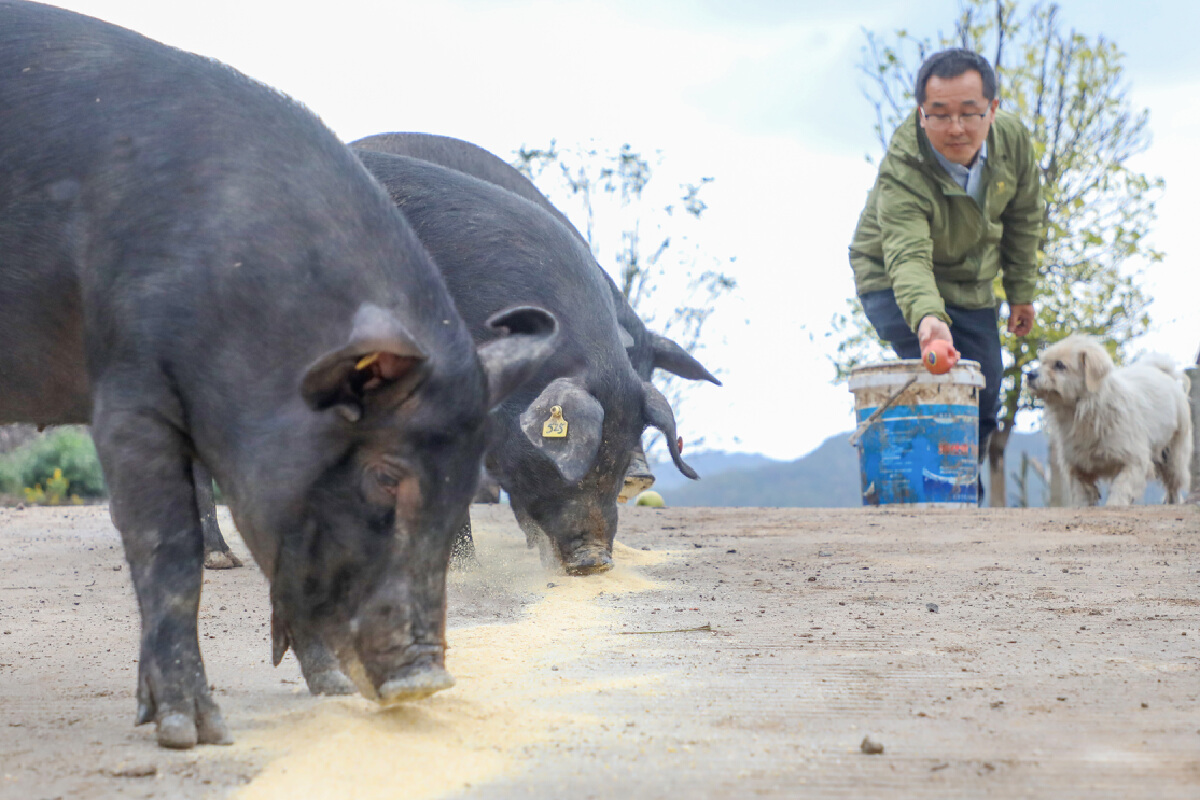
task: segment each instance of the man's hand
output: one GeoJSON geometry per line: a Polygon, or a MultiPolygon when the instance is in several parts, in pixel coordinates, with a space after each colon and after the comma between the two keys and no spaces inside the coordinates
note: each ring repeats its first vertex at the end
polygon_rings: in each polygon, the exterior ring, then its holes
{"type": "Polygon", "coordinates": [[[917,332],[919,342],[922,352],[926,350],[929,342],[935,339],[945,340],[953,346],[953,338],[948,325],[938,317],[930,315],[925,317],[920,321],[917,332]]]}
{"type": "Polygon", "coordinates": [[[1010,304],[1007,330],[1019,337],[1025,337],[1032,329],[1035,318],[1035,312],[1033,304],[1010,304]]]}

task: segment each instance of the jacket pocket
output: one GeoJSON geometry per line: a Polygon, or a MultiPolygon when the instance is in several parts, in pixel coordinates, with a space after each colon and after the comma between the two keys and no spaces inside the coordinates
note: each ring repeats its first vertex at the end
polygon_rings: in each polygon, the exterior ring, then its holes
{"type": "Polygon", "coordinates": [[[1006,170],[994,173],[987,189],[986,198],[986,210],[989,221],[998,221],[1010,202],[1016,194],[1017,182],[1014,176],[1006,170]]]}

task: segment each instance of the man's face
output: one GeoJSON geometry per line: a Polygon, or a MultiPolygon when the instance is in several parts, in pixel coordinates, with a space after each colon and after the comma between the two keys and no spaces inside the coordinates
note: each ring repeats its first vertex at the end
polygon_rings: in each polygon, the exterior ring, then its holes
{"type": "Polygon", "coordinates": [[[981,73],[969,70],[953,78],[930,77],[926,84],[926,97],[919,116],[921,124],[931,144],[938,152],[952,163],[968,166],[972,164],[988,134],[999,99],[989,102],[983,97],[981,73]]]}

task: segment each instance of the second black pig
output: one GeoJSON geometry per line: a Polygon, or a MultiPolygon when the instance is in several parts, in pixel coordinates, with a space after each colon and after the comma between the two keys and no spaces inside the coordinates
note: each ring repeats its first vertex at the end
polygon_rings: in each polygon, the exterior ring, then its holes
{"type": "MultiPolygon", "coordinates": [[[[472,143],[452,137],[418,132],[397,132],[372,135],[355,141],[350,145],[356,149],[413,157],[465,173],[479,179],[502,187],[544,208],[566,226],[582,241],[587,242],[565,215],[522,173],[491,152],[472,143]]],[[[705,380],[721,386],[720,381],[693,356],[669,337],[650,331],[630,305],[609,274],[593,261],[612,294],[616,314],[626,351],[635,370],[643,380],[650,380],[654,369],[661,369],[689,380],[705,380]]],[[[631,497],[654,484],[640,441],[632,455],[622,494],[631,497]]]]}
{"type": "Polygon", "coordinates": [[[631,458],[647,425],[661,430],[675,465],[690,478],[698,477],[679,455],[673,413],[665,397],[635,370],[626,352],[610,288],[582,239],[542,207],[494,185],[422,160],[359,150],[359,158],[388,191],[438,265],[459,310],[478,342],[492,338],[483,322],[499,308],[516,303],[536,304],[554,313],[562,325],[560,348],[542,366],[539,374],[491,414],[486,463],[510,497],[514,513],[527,536],[541,547],[545,561],[575,575],[611,570],[613,541],[617,524],[617,499],[631,458]]]}

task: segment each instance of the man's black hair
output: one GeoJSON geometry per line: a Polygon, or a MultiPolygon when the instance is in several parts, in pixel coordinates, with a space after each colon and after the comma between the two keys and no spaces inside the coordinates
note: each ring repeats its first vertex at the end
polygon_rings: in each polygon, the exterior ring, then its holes
{"type": "Polygon", "coordinates": [[[934,76],[944,79],[951,79],[972,70],[977,71],[982,79],[982,94],[989,103],[996,98],[996,80],[994,71],[986,58],[970,50],[959,48],[952,48],[935,53],[925,60],[918,71],[915,88],[916,98],[918,105],[923,105],[926,98],[926,86],[930,77],[934,76]]]}

